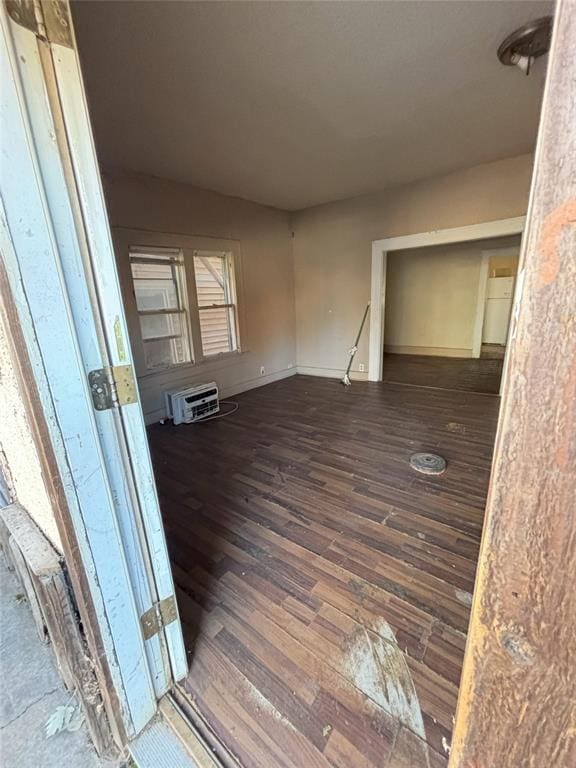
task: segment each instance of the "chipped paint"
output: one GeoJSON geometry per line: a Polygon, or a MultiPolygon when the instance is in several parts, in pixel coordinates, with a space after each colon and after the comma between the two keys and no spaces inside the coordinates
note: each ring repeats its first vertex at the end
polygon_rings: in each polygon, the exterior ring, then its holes
{"type": "Polygon", "coordinates": [[[114,324],[114,333],[116,341],[117,348],[119,360],[121,362],[125,362],[127,358],[126,357],[126,350],[123,337],[120,317],[117,314],[114,324]]]}
{"type": "MultiPolygon", "coordinates": [[[[567,424],[573,423],[576,399],[576,363],[574,363],[569,370],[563,389],[562,399],[565,407],[564,418],[567,424]]],[[[569,435],[566,430],[558,430],[558,444],[555,451],[555,460],[556,464],[560,470],[565,471],[570,470],[571,464],[570,456],[573,446],[569,435]]],[[[573,318],[571,324],[574,325],[573,318]]]]}
{"type": "Polygon", "coordinates": [[[371,628],[359,627],[347,642],[342,659],[342,672],[361,691],[390,715],[398,720],[421,738],[426,738],[422,714],[418,698],[406,659],[396,641],[393,631],[387,623],[381,619],[371,628]]]}
{"type": "Polygon", "coordinates": [[[47,537],[58,552],[62,552],[62,544],[52,504],[48,494],[42,473],[41,464],[18,373],[12,358],[16,353],[12,346],[10,333],[2,318],[0,325],[0,420],[2,427],[0,449],[9,468],[12,489],[16,498],[47,537]]]}
{"type": "Polygon", "coordinates": [[[559,241],[564,229],[568,226],[576,224],[576,200],[571,199],[554,209],[544,220],[539,240],[538,247],[541,257],[538,273],[538,279],[541,286],[547,286],[555,281],[559,270],[559,241]]]}
{"type": "Polygon", "coordinates": [[[498,638],[501,646],[517,665],[524,666],[528,666],[534,664],[536,659],[535,651],[531,644],[528,640],[522,627],[516,626],[512,627],[499,628],[497,631],[498,638]]]}

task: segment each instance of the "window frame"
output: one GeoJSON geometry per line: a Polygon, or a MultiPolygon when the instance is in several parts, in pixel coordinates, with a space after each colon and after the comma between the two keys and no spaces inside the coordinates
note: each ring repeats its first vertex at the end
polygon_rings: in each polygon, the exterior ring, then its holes
{"type": "Polygon", "coordinates": [[[192,256],[192,267],[194,271],[194,277],[196,292],[196,302],[198,321],[198,331],[200,338],[200,348],[203,361],[212,361],[227,355],[238,353],[240,349],[240,344],[238,328],[238,300],[236,286],[234,257],[233,252],[216,249],[194,249],[192,256]],[[198,305],[198,297],[196,279],[196,258],[200,258],[204,255],[220,256],[224,260],[225,268],[225,282],[224,293],[227,300],[225,303],[202,306],[198,305]],[[230,349],[224,352],[219,352],[212,354],[205,354],[202,339],[200,316],[203,311],[216,309],[228,309],[233,319],[228,328],[228,333],[230,349]]]}
{"type": "Polygon", "coordinates": [[[143,354],[144,367],[147,373],[153,373],[167,370],[194,362],[194,350],[190,322],[190,311],[186,283],[186,266],[182,249],[162,247],[163,248],[144,246],[140,244],[129,246],[129,258],[131,285],[135,300],[139,331],[143,354]],[[176,289],[177,307],[171,308],[144,310],[138,308],[135,287],[135,280],[146,278],[135,278],[131,271],[133,263],[167,265],[171,267],[172,279],[176,289]],[[178,340],[182,340],[184,347],[184,355],[187,359],[171,364],[149,368],[146,362],[146,345],[151,342],[164,340],[171,341],[171,346],[178,340]],[[181,324],[181,333],[152,337],[144,337],[140,320],[144,317],[162,316],[163,315],[179,315],[181,324]]]}
{"type": "Polygon", "coordinates": [[[203,367],[214,369],[227,365],[234,359],[249,352],[245,318],[245,299],[241,244],[234,239],[160,232],[149,230],[116,226],[112,231],[134,361],[137,377],[141,379],[165,378],[168,384],[170,380],[181,382],[186,371],[203,367]],[[130,263],[130,248],[137,250],[177,250],[182,252],[187,300],[191,361],[161,368],[147,370],[137,307],[133,287],[130,263]],[[203,355],[200,327],[193,255],[195,251],[219,252],[228,254],[231,261],[233,287],[236,304],[235,316],[236,322],[236,350],[207,356],[203,355]]]}

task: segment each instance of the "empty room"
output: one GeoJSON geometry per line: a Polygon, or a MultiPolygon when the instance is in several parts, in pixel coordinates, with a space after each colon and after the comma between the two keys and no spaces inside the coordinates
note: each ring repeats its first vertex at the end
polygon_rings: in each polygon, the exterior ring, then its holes
{"type": "Polygon", "coordinates": [[[521,236],[489,240],[476,240],[452,245],[423,247],[411,250],[399,250],[388,255],[386,272],[383,380],[389,382],[499,394],[511,315],[521,236]]]}
{"type": "Polygon", "coordinates": [[[70,6],[75,34],[131,349],[178,607],[184,638],[187,671],[172,691],[178,706],[221,764],[287,768],[441,768],[450,756],[508,350],[522,271],[521,244],[528,206],[554,6],[543,2],[85,2],[70,6]]]}

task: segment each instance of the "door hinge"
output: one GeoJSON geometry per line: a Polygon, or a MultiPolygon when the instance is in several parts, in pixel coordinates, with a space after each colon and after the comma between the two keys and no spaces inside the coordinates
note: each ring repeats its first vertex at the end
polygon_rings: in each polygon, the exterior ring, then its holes
{"type": "Polygon", "coordinates": [[[32,31],[39,37],[53,44],[59,44],[70,48],[74,47],[72,24],[69,12],[69,6],[67,0],[5,0],[8,15],[14,22],[32,31]]]}
{"type": "Polygon", "coordinates": [[[137,402],[137,393],[133,369],[131,365],[124,365],[96,369],[89,372],[88,377],[94,408],[100,411],[137,402]]]}
{"type": "Polygon", "coordinates": [[[156,603],[142,615],[140,619],[143,636],[146,641],[160,632],[167,625],[177,620],[178,616],[176,600],[174,594],[156,603]]]}

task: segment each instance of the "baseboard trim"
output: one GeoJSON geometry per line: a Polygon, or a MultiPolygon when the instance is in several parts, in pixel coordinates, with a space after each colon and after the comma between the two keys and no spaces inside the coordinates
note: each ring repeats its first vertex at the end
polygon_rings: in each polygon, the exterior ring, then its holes
{"type": "MultiPolygon", "coordinates": [[[[299,375],[314,376],[341,379],[344,375],[347,369],[337,369],[306,366],[297,366],[296,371],[299,375]]],[[[350,379],[355,380],[364,381],[368,380],[368,372],[353,371],[350,372],[350,379]]]]}
{"type": "Polygon", "coordinates": [[[238,384],[223,388],[221,398],[225,399],[262,386],[296,375],[297,369],[294,367],[284,370],[247,380],[238,384]]]}
{"type": "MultiPolygon", "coordinates": [[[[297,371],[296,366],[291,368],[279,371],[273,373],[247,380],[225,387],[220,388],[220,400],[226,399],[250,390],[256,388],[296,375],[297,371]]],[[[146,425],[150,425],[158,422],[166,418],[166,410],[163,408],[144,414],[144,420],[146,425]]]]}
{"type": "Polygon", "coordinates": [[[456,348],[434,347],[408,346],[402,345],[385,345],[384,349],[385,353],[396,354],[431,356],[463,358],[470,358],[474,357],[472,348],[456,348]]]}

